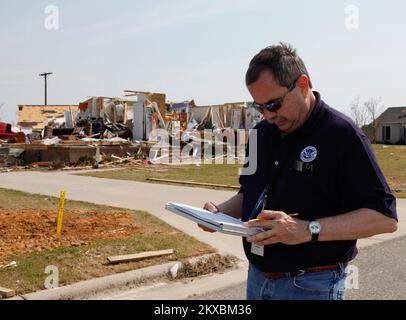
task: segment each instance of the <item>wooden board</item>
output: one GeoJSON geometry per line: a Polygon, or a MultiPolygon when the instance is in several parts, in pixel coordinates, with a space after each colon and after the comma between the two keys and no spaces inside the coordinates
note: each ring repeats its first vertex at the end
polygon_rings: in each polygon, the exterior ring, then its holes
{"type": "Polygon", "coordinates": [[[15,296],[15,291],[13,290],[1,287],[0,288],[0,297],[3,298],[9,298],[15,296]]]}
{"type": "Polygon", "coordinates": [[[167,249],[169,250],[152,251],[135,254],[116,256],[108,257],[107,259],[110,264],[114,264],[118,263],[129,262],[137,261],[146,259],[151,258],[163,256],[170,255],[174,253],[174,249],[167,249]]]}
{"type": "Polygon", "coordinates": [[[78,109],[78,105],[50,105],[46,106],[40,105],[20,105],[17,113],[18,117],[18,126],[27,127],[31,127],[36,130],[43,129],[47,124],[49,120],[53,118],[64,117],[65,115],[65,111],[69,111],[73,109],[78,109]]]}

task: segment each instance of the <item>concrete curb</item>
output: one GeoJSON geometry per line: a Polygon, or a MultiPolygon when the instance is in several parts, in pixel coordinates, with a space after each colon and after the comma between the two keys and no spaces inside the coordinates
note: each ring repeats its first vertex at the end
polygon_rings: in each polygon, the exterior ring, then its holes
{"type": "MultiPolygon", "coordinates": [[[[100,291],[109,290],[116,288],[125,286],[135,282],[168,274],[174,266],[178,265],[177,269],[181,269],[184,262],[178,261],[171,262],[135,270],[83,281],[69,285],[57,288],[39,291],[7,299],[5,300],[70,300],[95,294],[100,291]]],[[[192,264],[206,259],[217,254],[215,253],[187,259],[186,261],[192,264]]]]}

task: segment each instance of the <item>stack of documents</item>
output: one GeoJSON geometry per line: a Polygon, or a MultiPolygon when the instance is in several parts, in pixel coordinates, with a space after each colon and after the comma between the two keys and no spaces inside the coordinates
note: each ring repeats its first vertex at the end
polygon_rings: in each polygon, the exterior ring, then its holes
{"type": "Polygon", "coordinates": [[[264,231],[263,229],[259,228],[249,228],[245,226],[242,221],[234,218],[230,216],[223,213],[212,213],[207,210],[191,206],[179,203],[169,202],[166,206],[167,210],[189,219],[201,225],[223,233],[245,237],[251,236],[264,231]]]}

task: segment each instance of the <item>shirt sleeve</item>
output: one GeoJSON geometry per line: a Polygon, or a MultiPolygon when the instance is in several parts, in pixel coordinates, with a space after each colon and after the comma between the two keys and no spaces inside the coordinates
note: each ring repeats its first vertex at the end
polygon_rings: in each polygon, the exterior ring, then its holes
{"type": "Polygon", "coordinates": [[[347,211],[351,211],[361,208],[367,208],[372,209],[387,216],[398,220],[396,209],[396,199],[392,193],[384,176],[379,166],[371,145],[367,137],[362,132],[354,132],[351,136],[347,138],[343,152],[343,158],[340,162],[340,168],[338,178],[341,207],[347,211]]]}
{"type": "Polygon", "coordinates": [[[240,182],[240,188],[238,192],[238,194],[243,194],[244,192],[243,185],[241,183],[241,175],[239,180],[240,182]]]}

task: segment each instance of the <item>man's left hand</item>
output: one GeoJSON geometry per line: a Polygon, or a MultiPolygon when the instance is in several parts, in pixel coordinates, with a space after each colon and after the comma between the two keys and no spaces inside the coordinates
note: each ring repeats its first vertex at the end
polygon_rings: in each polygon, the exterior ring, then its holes
{"type": "Polygon", "coordinates": [[[245,222],[246,227],[256,227],[263,228],[265,231],[253,236],[247,238],[247,242],[254,242],[258,245],[266,245],[280,243],[290,245],[294,245],[311,241],[311,235],[307,228],[308,221],[296,219],[281,211],[263,210],[256,219],[245,222]]]}

